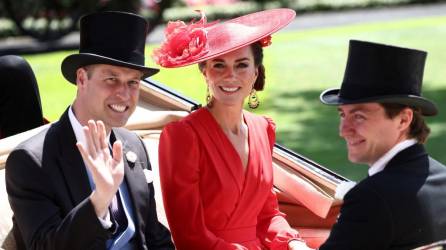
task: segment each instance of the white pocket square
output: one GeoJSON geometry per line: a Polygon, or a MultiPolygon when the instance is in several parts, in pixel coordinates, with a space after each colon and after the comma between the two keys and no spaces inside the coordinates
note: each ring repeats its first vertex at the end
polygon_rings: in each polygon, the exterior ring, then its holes
{"type": "Polygon", "coordinates": [[[146,169],[143,170],[147,183],[151,183],[153,182],[154,174],[153,176],[153,171],[146,169]]]}

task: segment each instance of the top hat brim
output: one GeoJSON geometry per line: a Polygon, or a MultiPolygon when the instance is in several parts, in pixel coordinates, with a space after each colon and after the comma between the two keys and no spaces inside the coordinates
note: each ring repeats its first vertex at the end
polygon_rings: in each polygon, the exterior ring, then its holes
{"type": "Polygon", "coordinates": [[[321,93],[320,97],[320,101],[325,104],[330,105],[343,105],[365,103],[371,102],[384,103],[390,103],[401,104],[413,107],[419,107],[423,115],[428,116],[435,116],[438,112],[436,105],[432,102],[423,97],[412,95],[389,95],[375,96],[359,99],[346,99],[339,96],[340,89],[328,89],[321,93]]]}
{"type": "Polygon", "coordinates": [[[97,64],[105,64],[124,67],[133,69],[141,71],[143,74],[142,79],[149,77],[159,72],[159,69],[146,67],[139,65],[125,62],[111,58],[95,54],[87,53],[81,53],[75,54],[69,56],[64,59],[61,65],[61,70],[64,77],[71,83],[76,84],[76,71],[80,68],[88,65],[97,64]]]}

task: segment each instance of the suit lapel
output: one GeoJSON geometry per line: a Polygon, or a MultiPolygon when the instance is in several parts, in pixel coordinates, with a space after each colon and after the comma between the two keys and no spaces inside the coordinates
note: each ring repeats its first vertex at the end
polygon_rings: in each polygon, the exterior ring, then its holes
{"type": "Polygon", "coordinates": [[[58,128],[58,133],[60,151],[60,155],[59,159],[61,163],[61,170],[64,176],[72,197],[73,203],[76,205],[86,199],[92,192],[89,181],[87,171],[82,158],[76,146],[76,138],[68,116],[68,109],[61,117],[57,124],[58,128]]]}
{"type": "Polygon", "coordinates": [[[131,200],[135,211],[134,212],[136,219],[136,227],[142,229],[140,232],[145,232],[142,227],[146,224],[144,222],[148,220],[147,215],[149,214],[150,194],[150,190],[143,171],[145,167],[145,157],[136,146],[137,144],[133,143],[129,143],[127,138],[117,129],[113,129],[110,139],[112,145],[116,139],[121,140],[123,147],[123,151],[125,178],[128,188],[131,200]],[[135,155],[137,159],[132,159],[131,154],[135,155]]]}
{"type": "Polygon", "coordinates": [[[385,168],[386,169],[390,169],[394,167],[401,166],[405,166],[406,163],[412,161],[417,158],[422,157],[426,157],[428,156],[426,151],[425,150],[423,145],[417,143],[403,150],[394,156],[388,163],[385,168]]]}

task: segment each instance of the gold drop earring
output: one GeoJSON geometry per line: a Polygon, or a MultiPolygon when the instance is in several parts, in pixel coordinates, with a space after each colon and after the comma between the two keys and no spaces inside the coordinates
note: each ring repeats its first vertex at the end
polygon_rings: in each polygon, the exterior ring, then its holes
{"type": "Polygon", "coordinates": [[[207,84],[206,95],[206,99],[207,107],[211,108],[213,104],[212,102],[212,100],[213,102],[212,97],[209,90],[209,86],[207,84]]]}
{"type": "Polygon", "coordinates": [[[259,106],[260,102],[257,96],[256,92],[257,91],[253,88],[250,93],[248,101],[248,105],[251,109],[255,109],[259,106]]]}

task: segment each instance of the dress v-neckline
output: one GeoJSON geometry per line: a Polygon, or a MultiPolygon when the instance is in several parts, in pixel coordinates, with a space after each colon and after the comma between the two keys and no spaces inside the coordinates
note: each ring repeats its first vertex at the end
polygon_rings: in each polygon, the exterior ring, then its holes
{"type": "Polygon", "coordinates": [[[251,130],[249,122],[246,118],[245,112],[243,112],[243,119],[248,129],[247,139],[248,141],[248,156],[246,165],[246,169],[243,165],[243,162],[241,157],[235,147],[225,133],[212,114],[208,109],[204,108],[212,121],[213,121],[214,126],[218,128],[217,129],[218,133],[225,139],[223,139],[230,149],[228,150],[232,151],[232,154],[235,155],[238,160],[239,164],[238,165],[240,168],[244,178],[243,179],[243,184],[248,176],[248,173],[250,169],[251,157],[252,153],[251,152],[251,130]]]}

